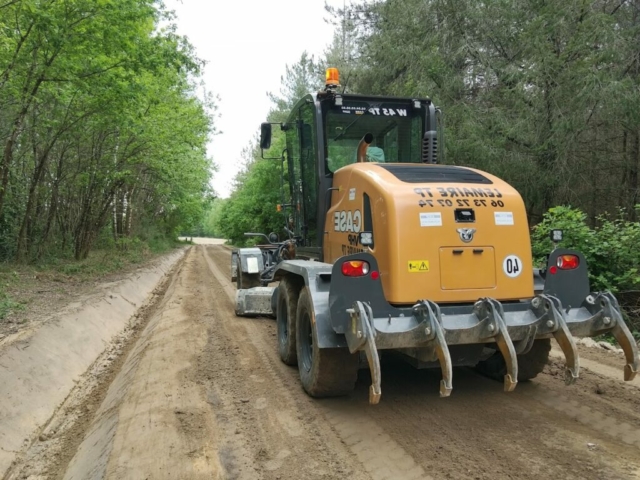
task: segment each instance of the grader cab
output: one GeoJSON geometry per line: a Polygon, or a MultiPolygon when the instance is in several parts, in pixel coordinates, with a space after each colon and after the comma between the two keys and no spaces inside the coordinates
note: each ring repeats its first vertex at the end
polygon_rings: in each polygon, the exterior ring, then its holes
{"type": "MultiPolygon", "coordinates": [[[[370,403],[378,403],[381,393],[380,351],[392,350],[418,368],[441,368],[440,396],[447,397],[452,389],[452,367],[469,366],[504,382],[504,390],[512,391],[519,380],[531,379],[542,371],[550,351],[550,339],[555,337],[566,358],[566,384],[573,383],[579,376],[579,358],[574,338],[612,333],[625,352],[624,380],[633,380],[639,367],[638,349],[614,296],[607,292],[590,292],[586,260],[580,252],[557,248],[549,253],[546,269],[533,269],[528,222],[523,201],[517,190],[491,174],[474,169],[438,164],[438,110],[428,98],[396,98],[339,94],[336,69],[328,69],[326,90],[305,96],[294,107],[287,122],[280,126],[287,136],[282,168],[289,187],[282,205],[286,241],[270,235],[264,245],[232,252],[232,275],[237,284],[237,315],[272,315],[276,316],[278,348],[282,361],[299,368],[302,385],[311,396],[345,395],[354,388],[361,354],[366,357],[371,373],[370,403]]],[[[270,147],[272,125],[262,124],[261,147],[270,147]]]]}

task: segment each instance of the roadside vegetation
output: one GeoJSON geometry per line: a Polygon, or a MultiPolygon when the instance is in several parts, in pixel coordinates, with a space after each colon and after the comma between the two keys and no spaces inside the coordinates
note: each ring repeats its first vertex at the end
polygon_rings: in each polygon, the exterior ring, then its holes
{"type": "Polygon", "coordinates": [[[185,244],[163,236],[145,239],[134,238],[127,242],[122,242],[117,248],[113,243],[112,238],[106,236],[97,241],[95,246],[85,259],[79,260],[69,256],[48,256],[36,262],[27,263],[5,262],[0,265],[0,340],[3,333],[11,332],[29,320],[29,308],[38,303],[42,309],[43,304],[53,308],[52,302],[62,298],[62,304],[68,295],[78,296],[84,289],[88,292],[94,284],[120,278],[122,274],[146,264],[170,250],[185,244]],[[3,319],[8,325],[2,325],[3,319]]]}
{"type": "MultiPolygon", "coordinates": [[[[534,227],[532,235],[532,245],[535,264],[542,267],[546,265],[546,256],[553,248],[549,235],[552,229],[563,229],[564,239],[557,246],[577,249],[585,255],[589,268],[590,283],[594,291],[608,290],[615,294],[626,313],[632,328],[640,339],[640,223],[628,220],[628,213],[621,209],[613,215],[605,214],[598,217],[596,227],[590,227],[586,213],[578,209],[560,206],[551,208],[544,216],[543,221],[534,227]]],[[[640,209],[640,205],[635,208],[640,209]]]]}
{"type": "Polygon", "coordinates": [[[213,165],[206,155],[206,142],[214,132],[213,117],[216,108],[209,94],[197,92],[202,65],[186,38],[177,35],[171,25],[171,15],[155,0],[82,0],[64,1],[17,0],[0,4],[0,194],[0,319],[17,304],[7,293],[12,276],[5,273],[28,268],[53,270],[60,274],[110,271],[126,263],[139,261],[153,252],[171,248],[179,230],[198,224],[210,194],[209,185],[213,165]]]}

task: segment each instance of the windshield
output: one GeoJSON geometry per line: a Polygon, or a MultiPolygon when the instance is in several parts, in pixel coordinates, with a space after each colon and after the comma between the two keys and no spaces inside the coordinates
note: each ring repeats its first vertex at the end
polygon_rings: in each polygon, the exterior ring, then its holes
{"type": "Polygon", "coordinates": [[[415,111],[400,104],[383,104],[373,107],[363,102],[339,107],[335,107],[327,112],[325,127],[327,151],[327,168],[331,173],[346,165],[355,163],[357,158],[357,146],[366,133],[370,133],[374,136],[367,152],[367,160],[371,162],[390,163],[419,163],[421,159],[422,119],[419,111],[415,111]]]}

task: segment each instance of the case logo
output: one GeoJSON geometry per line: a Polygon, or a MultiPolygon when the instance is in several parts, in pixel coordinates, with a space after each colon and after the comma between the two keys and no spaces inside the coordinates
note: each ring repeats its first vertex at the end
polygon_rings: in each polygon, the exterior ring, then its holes
{"type": "Polygon", "coordinates": [[[360,210],[355,210],[354,212],[350,211],[338,211],[334,213],[334,230],[337,232],[347,232],[360,233],[362,226],[362,216],[360,210]]]}
{"type": "Polygon", "coordinates": [[[473,239],[475,232],[476,234],[476,229],[470,228],[461,228],[456,230],[459,234],[461,240],[465,243],[470,243],[473,239]]]}

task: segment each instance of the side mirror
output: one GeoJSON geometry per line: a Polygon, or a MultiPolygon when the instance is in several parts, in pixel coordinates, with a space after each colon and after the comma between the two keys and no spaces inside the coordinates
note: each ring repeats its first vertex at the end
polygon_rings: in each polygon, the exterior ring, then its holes
{"type": "Polygon", "coordinates": [[[270,123],[262,123],[261,126],[260,145],[261,149],[265,150],[270,148],[271,144],[272,128],[270,123]]]}

